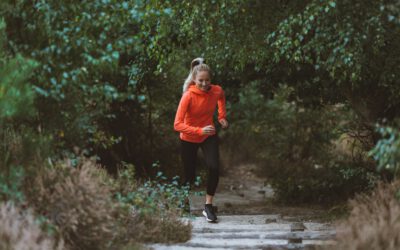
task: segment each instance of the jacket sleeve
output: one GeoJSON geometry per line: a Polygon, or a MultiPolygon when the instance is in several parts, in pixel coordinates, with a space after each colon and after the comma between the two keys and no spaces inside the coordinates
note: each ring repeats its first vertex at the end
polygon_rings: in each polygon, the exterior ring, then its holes
{"type": "Polygon", "coordinates": [[[220,121],[222,119],[226,119],[226,104],[224,91],[221,88],[221,92],[220,95],[218,99],[218,121],[220,121]]]}
{"type": "Polygon", "coordinates": [[[190,95],[189,93],[185,93],[182,97],[179,104],[176,114],[174,124],[174,129],[179,132],[190,135],[202,135],[202,129],[203,128],[190,126],[184,123],[184,119],[187,111],[190,104],[190,95]]]}

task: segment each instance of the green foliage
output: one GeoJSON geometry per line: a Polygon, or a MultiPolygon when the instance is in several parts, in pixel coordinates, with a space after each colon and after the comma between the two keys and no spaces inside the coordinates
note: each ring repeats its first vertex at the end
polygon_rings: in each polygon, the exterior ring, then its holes
{"type": "MultiPolygon", "coordinates": [[[[179,162],[177,134],[172,131],[173,118],[181,93],[181,85],[188,72],[190,59],[204,55],[214,70],[213,82],[221,84],[226,92],[232,128],[222,136],[235,145],[251,145],[239,153],[244,158],[255,153],[258,160],[265,161],[268,166],[295,166],[303,172],[318,173],[309,178],[324,176],[320,171],[326,171],[328,176],[321,183],[335,175],[344,180],[349,176],[365,175],[350,163],[331,155],[332,141],[340,136],[338,127],[348,126],[348,117],[342,117],[342,109],[351,108],[357,115],[358,131],[371,129],[371,125],[384,117],[391,120],[397,117],[400,104],[399,71],[399,4],[392,0],[366,3],[360,0],[257,1],[223,0],[209,2],[177,1],[129,1],[121,2],[116,0],[62,3],[52,0],[36,2],[7,0],[0,3],[0,14],[4,19],[0,26],[4,34],[0,36],[2,47],[0,99],[1,119],[14,122],[5,126],[22,135],[29,130],[29,155],[37,155],[33,145],[46,145],[54,151],[52,158],[66,157],[76,164],[80,156],[74,150],[78,144],[83,155],[97,155],[99,160],[114,172],[121,163],[133,164],[136,176],[157,175],[157,171],[150,168],[152,162],[158,160],[169,176],[176,176],[179,162]],[[314,166],[323,166],[322,170],[311,170],[314,166]]],[[[155,188],[160,191],[174,190],[174,186],[158,187],[156,183],[149,183],[147,188],[155,188]]],[[[11,157],[7,146],[2,160],[10,164],[11,157]]],[[[165,200],[175,203],[173,193],[165,200]]],[[[123,198],[130,192],[120,190],[123,198]]],[[[288,167],[289,174],[298,172],[288,167]]],[[[333,183],[343,183],[332,178],[333,183]]],[[[368,138],[371,145],[375,138],[368,138]]]]}
{"type": "Polygon", "coordinates": [[[386,170],[393,172],[397,176],[399,175],[400,165],[400,131],[396,127],[386,126],[378,126],[377,130],[381,136],[381,138],[374,147],[369,153],[377,162],[377,167],[379,171],[386,170]]]}
{"type": "Polygon", "coordinates": [[[25,202],[24,187],[28,179],[33,179],[39,168],[33,167],[36,163],[46,157],[49,152],[48,142],[52,139],[44,135],[40,135],[31,127],[25,124],[33,119],[35,113],[34,102],[35,95],[28,81],[33,71],[39,65],[36,61],[25,58],[18,53],[14,55],[10,53],[5,49],[7,44],[6,35],[6,24],[3,18],[0,18],[0,140],[0,196],[2,201],[12,201],[16,203],[20,203],[25,202]]]}
{"type": "MultiPolygon", "coordinates": [[[[183,214],[182,209],[184,201],[188,199],[188,189],[179,185],[177,176],[170,181],[160,170],[154,179],[146,181],[143,183],[137,180],[135,176],[135,168],[133,164],[124,163],[119,169],[117,178],[107,180],[103,174],[103,179],[107,185],[111,187],[113,198],[120,206],[128,210],[131,215],[128,223],[124,223],[127,228],[127,236],[129,241],[142,242],[162,242],[166,243],[177,242],[183,242],[189,240],[191,236],[191,227],[190,223],[183,222],[178,218],[183,214]]],[[[153,164],[153,168],[159,169],[159,165],[157,162],[153,164]]]]}
{"type": "MultiPolygon", "coordinates": [[[[287,159],[293,161],[299,161],[313,157],[319,157],[324,158],[324,154],[330,146],[331,140],[338,137],[338,133],[333,128],[338,121],[336,113],[329,110],[317,109],[314,110],[301,108],[299,104],[294,101],[287,101],[294,90],[291,87],[283,86],[274,94],[273,98],[268,99],[258,92],[259,84],[255,82],[239,93],[239,100],[238,104],[233,106],[232,111],[235,115],[235,123],[233,124],[231,133],[241,134],[245,133],[253,143],[255,138],[264,138],[255,141],[254,145],[252,150],[257,148],[258,156],[265,160],[269,159],[270,161],[287,159]],[[247,128],[242,132],[242,128],[247,128]]],[[[340,108],[332,107],[338,114],[340,108]]]]}
{"type": "MultiPolygon", "coordinates": [[[[61,5],[55,1],[43,1],[39,3],[4,1],[2,5],[1,11],[10,27],[7,33],[9,47],[40,62],[41,66],[31,80],[37,93],[40,97],[36,104],[43,129],[50,132],[56,139],[58,148],[70,148],[74,145],[79,145],[101,155],[103,160],[117,164],[122,160],[134,163],[140,167],[148,166],[154,160],[154,155],[158,155],[163,162],[176,163],[176,157],[168,153],[178,147],[172,139],[174,135],[171,131],[173,116],[180,94],[182,74],[183,63],[200,54],[205,55],[220,73],[227,60],[237,70],[245,66],[247,55],[259,47],[265,27],[274,27],[268,22],[264,22],[266,16],[270,17],[269,21],[276,24],[273,13],[283,13],[278,19],[282,19],[287,8],[281,7],[282,12],[263,7],[263,3],[235,1],[216,1],[211,5],[205,2],[194,3],[189,1],[174,2],[144,1],[127,1],[122,3],[115,1],[88,2],[77,5],[73,2],[61,5]],[[255,39],[237,31],[237,25],[241,24],[241,20],[245,20],[244,27],[257,33],[257,43],[250,43],[255,39]],[[255,10],[268,10],[268,13],[249,13],[255,10]],[[112,156],[103,151],[113,151],[112,156]],[[254,23],[266,24],[255,27],[254,23]],[[245,50],[240,50],[244,45],[248,45],[245,50]],[[173,93],[172,97],[164,93],[173,93]],[[234,49],[238,53],[230,53],[234,49]]],[[[280,6],[274,1],[268,1],[267,5],[280,6]]],[[[296,5],[292,5],[290,10],[296,9],[296,5]]],[[[253,58],[257,53],[251,53],[253,58]]]]}
{"type": "Polygon", "coordinates": [[[296,91],[299,96],[309,103],[318,104],[346,102],[368,122],[374,122],[384,117],[391,119],[398,114],[395,107],[399,105],[398,98],[400,93],[398,87],[399,71],[400,38],[399,34],[400,26],[390,21],[391,11],[388,7],[392,1],[375,1],[367,4],[363,1],[344,1],[313,1],[300,13],[291,15],[281,22],[275,31],[267,35],[267,43],[270,48],[265,58],[267,65],[266,69],[269,75],[284,76],[281,80],[295,86],[296,91]],[[374,94],[370,95],[372,89],[374,94]]]}
{"type": "MultiPolygon", "coordinates": [[[[239,102],[232,107],[236,119],[231,128],[230,143],[237,145],[236,138],[241,141],[240,154],[249,156],[249,159],[240,160],[256,160],[258,164],[263,166],[263,170],[274,188],[278,199],[288,202],[303,202],[307,201],[332,202],[348,198],[357,192],[365,190],[373,186],[376,178],[375,174],[366,168],[364,162],[354,161],[342,154],[335,153],[333,141],[338,140],[349,117],[345,107],[336,105],[323,108],[310,109],[302,108],[298,102],[289,101],[293,93],[293,88],[283,85],[270,99],[266,99],[262,94],[258,92],[259,87],[257,82],[253,82],[245,91],[239,93],[239,102]]],[[[237,155],[236,150],[232,155],[237,155]]]]}
{"type": "MultiPolygon", "coordinates": [[[[55,137],[57,149],[70,150],[75,145],[79,145],[93,153],[102,153],[106,150],[117,148],[118,153],[128,161],[132,162],[136,157],[136,163],[144,164],[137,159],[139,155],[145,157],[144,161],[150,162],[149,158],[157,149],[153,140],[148,145],[136,147],[138,143],[142,145],[146,138],[160,136],[153,129],[153,119],[162,115],[153,107],[158,104],[154,91],[158,92],[158,88],[164,86],[155,72],[162,72],[161,66],[165,55],[174,44],[169,37],[173,30],[167,25],[160,25],[159,19],[171,19],[171,9],[159,10],[152,1],[145,2],[129,1],[121,3],[117,1],[107,1],[78,3],[72,2],[61,5],[56,1],[43,1],[39,3],[4,1],[1,12],[10,27],[7,31],[8,39],[8,47],[26,56],[33,58],[41,64],[31,79],[36,93],[39,97],[35,107],[40,111],[38,119],[43,128],[55,137]],[[121,144],[128,145],[129,152],[121,152],[121,144]],[[142,148],[149,152],[143,155],[142,148]],[[125,157],[132,154],[133,158],[125,157]],[[126,121],[120,124],[120,120],[126,121]]],[[[115,159],[113,164],[118,163],[120,159],[115,159]]]]}
{"type": "MultiPolygon", "coordinates": [[[[184,49],[193,57],[204,56],[213,67],[218,76],[223,72],[223,79],[225,84],[227,79],[238,78],[242,78],[244,74],[254,75],[254,72],[246,72],[260,56],[265,54],[264,36],[266,32],[273,31],[277,24],[289,14],[301,10],[308,1],[299,1],[283,3],[271,0],[261,1],[221,0],[209,2],[196,2],[186,0],[175,2],[164,1],[161,5],[172,9],[174,26],[179,30],[178,39],[182,39],[181,43],[184,45],[188,44],[191,46],[184,49]]],[[[190,58],[185,60],[190,62],[190,58]]]]}
{"type": "Polygon", "coordinates": [[[350,161],[339,161],[336,159],[332,158],[327,160],[321,165],[315,165],[313,166],[308,163],[297,164],[293,163],[288,163],[280,166],[280,171],[273,169],[277,172],[268,175],[271,179],[272,185],[276,191],[276,199],[289,203],[308,202],[317,202],[321,204],[332,204],[336,202],[344,201],[358,193],[367,191],[373,188],[378,180],[377,175],[367,169],[361,164],[357,164],[350,161]]]}
{"type": "MultiPolygon", "coordinates": [[[[191,223],[181,221],[179,217],[183,214],[182,210],[183,202],[187,198],[188,192],[187,187],[179,187],[177,178],[170,180],[159,171],[155,179],[143,182],[139,181],[135,175],[135,168],[134,164],[124,163],[119,168],[117,176],[111,177],[105,170],[98,169],[95,173],[103,185],[107,186],[111,190],[110,195],[113,199],[115,206],[119,207],[120,211],[116,214],[120,229],[124,233],[119,233],[113,242],[122,244],[142,242],[162,242],[166,243],[187,241],[191,236],[191,223]]],[[[159,169],[159,163],[154,163],[153,168],[159,169]]]]}
{"type": "MultiPolygon", "coordinates": [[[[134,177],[134,169],[132,165],[127,165],[129,166],[119,172],[118,182],[123,186],[115,193],[115,197],[118,202],[131,205],[142,215],[151,214],[158,214],[163,217],[169,214],[180,214],[186,200],[188,200],[189,192],[189,188],[186,186],[182,186],[179,182],[179,177],[175,177],[170,180],[160,171],[158,171],[154,179],[145,181],[144,183],[138,184],[134,177]]],[[[158,168],[157,165],[154,167],[158,168]]]]}
{"type": "Polygon", "coordinates": [[[36,224],[40,226],[41,230],[50,236],[57,236],[57,228],[55,224],[47,217],[39,214],[39,215],[36,216],[36,221],[35,219],[36,224]]]}
{"type": "Polygon", "coordinates": [[[0,173],[0,201],[12,201],[15,203],[21,203],[25,201],[25,196],[23,192],[22,191],[22,187],[25,175],[24,173],[24,169],[19,166],[15,166],[11,168],[9,173],[1,172],[0,173]]]}
{"type": "Polygon", "coordinates": [[[0,18],[0,80],[0,123],[3,123],[5,119],[27,116],[31,115],[33,111],[33,105],[34,95],[33,91],[27,83],[27,80],[34,68],[39,65],[33,60],[27,60],[18,54],[14,57],[9,57],[4,50],[5,42],[5,32],[6,24],[2,18],[0,18]]]}
{"type": "Polygon", "coordinates": [[[14,56],[5,49],[7,44],[6,35],[6,24],[2,17],[0,20],[0,84],[0,131],[1,143],[0,150],[1,164],[4,170],[16,165],[24,166],[28,161],[31,165],[35,158],[45,157],[49,150],[47,145],[51,138],[43,134],[38,135],[37,130],[28,123],[33,122],[36,111],[34,104],[35,94],[28,80],[34,71],[39,65],[36,61],[25,58],[19,53],[14,56]]]}

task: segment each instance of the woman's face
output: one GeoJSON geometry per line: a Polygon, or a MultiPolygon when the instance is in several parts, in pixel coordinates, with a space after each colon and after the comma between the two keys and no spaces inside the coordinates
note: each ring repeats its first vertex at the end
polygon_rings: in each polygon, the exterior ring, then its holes
{"type": "Polygon", "coordinates": [[[211,86],[210,85],[210,76],[208,71],[199,71],[196,75],[194,81],[196,85],[196,87],[204,91],[208,91],[209,90],[211,86]]]}

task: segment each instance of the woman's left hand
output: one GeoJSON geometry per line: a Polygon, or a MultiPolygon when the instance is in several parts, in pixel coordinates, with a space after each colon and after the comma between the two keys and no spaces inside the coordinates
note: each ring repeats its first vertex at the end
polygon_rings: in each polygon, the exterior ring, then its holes
{"type": "Polygon", "coordinates": [[[218,123],[220,123],[222,128],[224,129],[228,127],[228,123],[226,119],[222,119],[218,121],[220,122],[218,123]]]}

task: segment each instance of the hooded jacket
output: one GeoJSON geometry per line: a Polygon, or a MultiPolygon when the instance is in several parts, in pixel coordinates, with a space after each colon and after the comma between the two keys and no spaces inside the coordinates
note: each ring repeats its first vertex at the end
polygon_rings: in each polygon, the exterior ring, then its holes
{"type": "Polygon", "coordinates": [[[202,128],[208,125],[212,125],[215,127],[213,120],[213,115],[218,104],[218,120],[225,119],[226,117],[225,96],[221,87],[217,85],[212,84],[210,89],[207,91],[200,90],[195,85],[191,85],[188,90],[183,95],[181,99],[176,113],[174,125],[174,129],[180,133],[180,138],[185,141],[197,143],[203,142],[209,135],[202,135],[202,128]]]}

